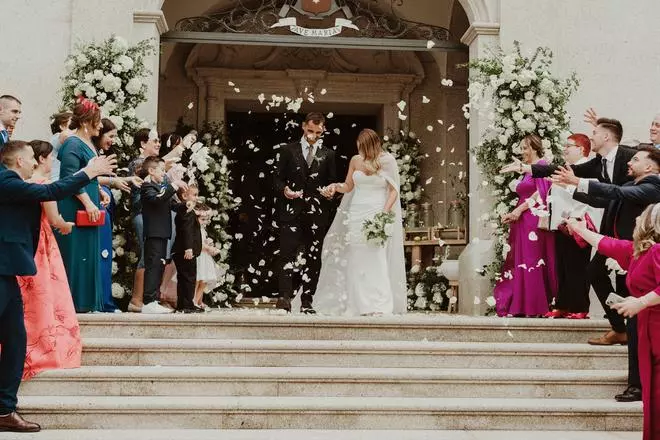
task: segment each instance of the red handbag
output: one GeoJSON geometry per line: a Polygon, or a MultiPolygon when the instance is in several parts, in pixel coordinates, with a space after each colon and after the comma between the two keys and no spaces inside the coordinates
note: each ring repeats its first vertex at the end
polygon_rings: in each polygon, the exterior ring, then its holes
{"type": "Polygon", "coordinates": [[[76,219],[75,224],[79,227],[88,227],[101,226],[105,224],[105,219],[106,211],[102,209],[99,212],[99,219],[95,222],[91,222],[87,213],[85,210],[78,210],[76,213],[76,219]]]}

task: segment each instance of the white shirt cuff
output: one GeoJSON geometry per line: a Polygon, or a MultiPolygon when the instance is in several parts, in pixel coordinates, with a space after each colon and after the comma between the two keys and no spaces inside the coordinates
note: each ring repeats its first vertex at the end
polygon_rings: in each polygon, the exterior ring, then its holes
{"type": "Polygon", "coordinates": [[[587,179],[580,178],[577,187],[577,191],[583,193],[588,193],[589,187],[589,180],[587,179]]]}

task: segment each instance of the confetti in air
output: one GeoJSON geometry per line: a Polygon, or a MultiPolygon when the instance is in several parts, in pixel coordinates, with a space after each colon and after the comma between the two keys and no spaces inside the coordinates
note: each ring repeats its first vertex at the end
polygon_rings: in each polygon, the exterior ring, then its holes
{"type": "Polygon", "coordinates": [[[431,49],[435,46],[435,42],[431,40],[428,40],[426,45],[427,49],[431,49]]]}

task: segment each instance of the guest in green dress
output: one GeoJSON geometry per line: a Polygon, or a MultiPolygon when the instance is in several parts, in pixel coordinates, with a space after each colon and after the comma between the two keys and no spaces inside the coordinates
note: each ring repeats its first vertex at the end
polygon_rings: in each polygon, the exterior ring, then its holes
{"type": "MultiPolygon", "coordinates": [[[[77,312],[91,312],[103,310],[103,297],[100,254],[100,227],[75,227],[72,233],[65,236],[58,234],[56,236],[66,270],[75,307],[77,312]]],[[[98,135],[102,127],[99,107],[92,101],[82,98],[75,105],[70,128],[76,131],[62,145],[58,154],[60,165],[60,178],[66,178],[84,168],[97,154],[91,138],[98,135]]],[[[77,211],[82,210],[86,211],[90,221],[95,221],[99,218],[101,205],[99,181],[95,178],[79,191],[77,195],[58,202],[59,211],[66,221],[75,223],[77,211]]]]}

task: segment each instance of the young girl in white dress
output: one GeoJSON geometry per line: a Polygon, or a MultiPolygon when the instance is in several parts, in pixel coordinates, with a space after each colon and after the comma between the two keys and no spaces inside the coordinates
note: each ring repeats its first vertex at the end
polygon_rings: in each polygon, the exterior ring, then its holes
{"type": "Polygon", "coordinates": [[[219,276],[213,256],[217,255],[220,251],[218,248],[214,247],[212,239],[208,238],[206,231],[206,227],[210,222],[212,215],[212,210],[206,204],[198,204],[195,209],[201,227],[202,241],[202,251],[197,258],[197,280],[195,293],[193,301],[195,306],[206,309],[207,307],[202,301],[205,290],[212,290],[218,282],[219,276]]]}

